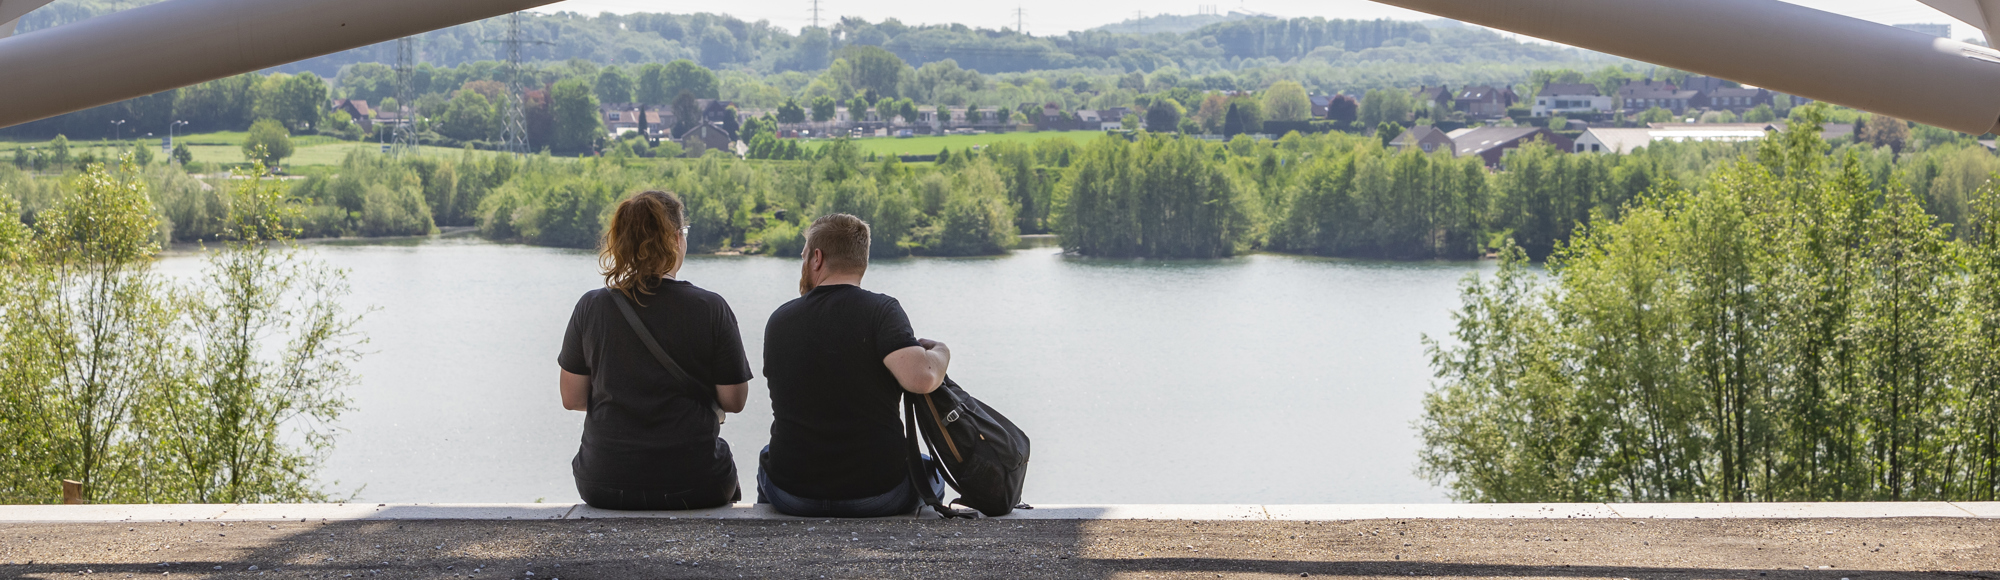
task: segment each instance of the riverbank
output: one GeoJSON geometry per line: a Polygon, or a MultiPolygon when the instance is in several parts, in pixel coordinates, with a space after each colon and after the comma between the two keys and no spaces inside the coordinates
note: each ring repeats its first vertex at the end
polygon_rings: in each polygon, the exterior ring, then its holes
{"type": "MultiPolygon", "coordinates": [[[[705,517],[498,519],[498,508],[563,511],[567,506],[464,506],[496,519],[276,519],[0,523],[0,576],[76,579],[103,574],[189,575],[222,578],[722,578],[1259,578],[1317,576],[1387,577],[1736,578],[1740,579],[1897,577],[2000,578],[2000,519],[1970,517],[1839,517],[1842,513],[1933,514],[1937,504],[1820,504],[1833,512],[1792,511],[1798,517],[1695,517],[1726,512],[1730,505],[1645,506],[1644,510],[1681,516],[1673,519],[1575,517],[1577,506],[1408,506],[1433,513],[1465,512],[1455,519],[1017,519],[943,521],[935,519],[819,520],[790,518],[716,519],[705,517]],[[1481,517],[1495,507],[1536,517],[1481,517]]],[[[178,508],[225,509],[230,506],[138,506],[142,510],[186,518],[198,515],[178,508]]],[[[1290,506],[1336,513],[1343,508],[1385,508],[1394,506],[1290,506]]],[[[37,509],[101,510],[126,506],[32,506],[37,509]]],[[[263,514],[315,506],[248,506],[263,514]]],[[[1229,506],[1076,506],[1098,508],[1193,508],[1229,506]]],[[[0,508],[0,522],[28,506],[0,508]]],[[[1994,516],[1989,504],[1969,504],[1994,516]]]]}

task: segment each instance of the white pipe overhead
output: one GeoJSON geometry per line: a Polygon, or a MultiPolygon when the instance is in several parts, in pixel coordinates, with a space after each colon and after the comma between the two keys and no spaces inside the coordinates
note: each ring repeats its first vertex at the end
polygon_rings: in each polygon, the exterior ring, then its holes
{"type": "MultiPolygon", "coordinates": [[[[0,39],[0,127],[8,126],[460,24],[548,4],[558,0],[171,0],[35,32],[0,39]]],[[[3,0],[9,8],[18,0],[3,0]]]]}
{"type": "Polygon", "coordinates": [[[2000,0],[1919,0],[1922,2],[1952,17],[1978,28],[1985,33],[1990,46],[1993,31],[2000,28],[2000,0]]]}
{"type": "Polygon", "coordinates": [[[1774,0],[1374,0],[1382,3],[1882,114],[1973,134],[1988,133],[2000,122],[2000,51],[1886,26],[1774,0]]]}

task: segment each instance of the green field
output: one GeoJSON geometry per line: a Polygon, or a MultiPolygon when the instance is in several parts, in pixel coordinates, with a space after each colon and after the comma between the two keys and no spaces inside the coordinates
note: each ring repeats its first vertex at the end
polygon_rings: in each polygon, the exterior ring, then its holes
{"type": "MultiPolygon", "coordinates": [[[[320,165],[339,165],[350,150],[380,151],[380,143],[342,141],[328,136],[299,136],[291,138],[296,153],[285,160],[284,165],[298,167],[320,165]]],[[[176,136],[176,143],[187,146],[195,161],[225,165],[245,163],[241,145],[246,136],[246,132],[218,132],[176,136]]],[[[102,158],[127,149],[134,143],[130,139],[122,143],[109,140],[73,140],[68,143],[73,154],[92,153],[102,158]]],[[[12,150],[34,147],[48,147],[48,141],[0,141],[0,156],[11,158],[12,150]]],[[[459,155],[463,149],[425,146],[421,148],[421,155],[459,155]]],[[[141,137],[142,141],[149,146],[157,146],[159,137],[141,137]]],[[[164,155],[155,149],[156,159],[164,159],[164,155]]],[[[496,154],[489,151],[477,151],[476,155],[496,154]]]]}
{"type": "MultiPolygon", "coordinates": [[[[325,144],[306,146],[296,146],[294,155],[285,159],[284,164],[288,166],[339,165],[348,153],[353,150],[380,151],[380,143],[333,142],[325,144]]],[[[195,161],[200,162],[224,164],[244,163],[245,159],[240,146],[192,145],[188,147],[195,161]]],[[[462,149],[428,146],[420,148],[420,155],[447,155],[455,157],[462,153],[462,149]]],[[[474,155],[489,155],[497,153],[489,151],[475,151],[474,155]]]]}
{"type": "MultiPolygon", "coordinates": [[[[1067,139],[1079,144],[1104,136],[1104,132],[1090,131],[1070,131],[1066,132],[1018,132],[975,135],[925,136],[907,138],[881,137],[860,138],[852,140],[864,154],[891,155],[933,155],[944,149],[948,148],[956,152],[972,147],[1004,142],[1032,143],[1048,139],[1067,139]]],[[[822,146],[832,141],[824,140],[815,140],[807,143],[807,147],[822,146]]]]}
{"type": "MultiPolygon", "coordinates": [[[[190,146],[224,146],[239,147],[247,136],[247,132],[215,132],[211,133],[177,135],[175,138],[178,143],[190,146]]],[[[128,147],[134,143],[143,143],[157,147],[162,137],[158,135],[133,137],[128,135],[122,143],[106,139],[87,140],[81,139],[70,139],[69,146],[74,150],[109,147],[113,145],[128,147]]],[[[334,137],[313,135],[315,136],[296,136],[291,139],[295,147],[305,147],[319,145],[343,143],[334,137]]],[[[10,152],[14,149],[32,147],[47,147],[48,141],[44,140],[25,141],[11,140],[0,140],[0,152],[10,152]]]]}

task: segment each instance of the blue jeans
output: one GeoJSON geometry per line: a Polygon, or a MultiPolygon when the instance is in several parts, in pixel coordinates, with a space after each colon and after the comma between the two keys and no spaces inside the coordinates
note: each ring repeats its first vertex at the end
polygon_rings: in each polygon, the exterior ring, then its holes
{"type": "MultiPolygon", "coordinates": [[[[872,497],[838,500],[826,500],[800,497],[786,492],[772,484],[763,466],[769,450],[768,444],[761,452],[757,477],[758,503],[768,504],[781,513],[794,516],[813,517],[866,518],[907,515],[922,507],[922,499],[907,479],[888,492],[872,497]]],[[[945,483],[933,468],[929,484],[935,496],[942,497],[945,483]]],[[[934,460],[926,455],[923,459],[927,465],[935,465],[934,460]]]]}

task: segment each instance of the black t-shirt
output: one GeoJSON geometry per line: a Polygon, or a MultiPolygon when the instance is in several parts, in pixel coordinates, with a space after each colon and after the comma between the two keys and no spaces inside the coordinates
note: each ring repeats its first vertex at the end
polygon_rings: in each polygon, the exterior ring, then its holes
{"type": "Polygon", "coordinates": [[[682,490],[708,486],[729,475],[734,460],[718,436],[720,430],[710,403],[715,385],[743,384],[752,378],[734,314],[723,298],[684,281],[664,280],[650,287],[654,294],[638,294],[635,310],[662,348],[700,385],[679,385],[639,339],[618,308],[609,289],[590,290],[577,303],[564,338],[558,365],[568,372],[592,377],[588,409],[579,452],[572,463],[575,478],[589,484],[636,489],[682,490]]]}
{"type": "Polygon", "coordinates": [[[814,499],[854,499],[884,494],[907,478],[902,422],[898,414],[901,386],[882,361],[889,353],[918,344],[905,312],[894,298],[849,285],[820,286],[774,311],[766,329],[764,365],[774,413],[767,472],[773,484],[791,494],[814,499]]]}

